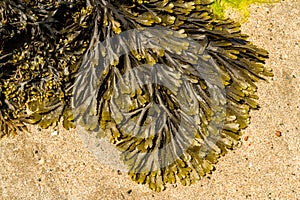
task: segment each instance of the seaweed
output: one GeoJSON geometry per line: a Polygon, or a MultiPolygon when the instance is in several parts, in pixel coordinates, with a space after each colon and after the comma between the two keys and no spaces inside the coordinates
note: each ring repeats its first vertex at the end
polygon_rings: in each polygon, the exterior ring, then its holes
{"type": "Polygon", "coordinates": [[[179,181],[184,185],[189,185],[212,171],[218,158],[237,145],[243,129],[249,125],[249,110],[258,108],[255,82],[261,79],[267,80],[273,73],[264,67],[265,60],[269,57],[267,51],[257,47],[247,40],[247,36],[241,33],[239,24],[230,19],[221,19],[215,16],[210,7],[213,2],[208,0],[188,1],[179,0],[117,1],[100,0],[60,1],[45,0],[41,1],[2,0],[0,4],[0,108],[0,126],[1,136],[26,130],[26,124],[36,124],[42,128],[47,128],[62,123],[66,129],[82,126],[88,131],[97,133],[97,137],[106,137],[121,153],[121,159],[129,168],[129,177],[138,183],[146,184],[155,191],[161,191],[169,184],[179,181]]]}
{"type": "Polygon", "coordinates": [[[226,16],[225,12],[229,9],[231,8],[232,9],[240,14],[242,18],[242,21],[244,21],[248,18],[250,14],[249,9],[250,5],[256,3],[273,3],[280,2],[280,0],[216,0],[211,6],[213,13],[220,18],[226,18],[226,16]]]}

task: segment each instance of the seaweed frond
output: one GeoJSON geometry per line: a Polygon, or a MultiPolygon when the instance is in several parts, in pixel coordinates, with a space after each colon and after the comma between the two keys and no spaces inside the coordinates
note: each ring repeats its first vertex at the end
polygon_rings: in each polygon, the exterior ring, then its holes
{"type": "Polygon", "coordinates": [[[239,24],[229,19],[218,19],[209,7],[213,2],[209,0],[187,1],[180,0],[116,1],[97,0],[65,1],[18,1],[2,0],[0,4],[0,62],[0,136],[25,130],[27,123],[36,124],[43,128],[55,126],[61,121],[66,129],[82,126],[89,131],[99,131],[98,137],[107,137],[121,153],[121,160],[128,166],[131,179],[142,184],[146,184],[155,191],[161,191],[169,184],[179,181],[184,185],[189,185],[212,171],[218,158],[237,145],[241,132],[249,123],[249,110],[258,108],[255,82],[268,79],[273,73],[263,66],[269,53],[247,41],[247,36],[241,33],[239,24]]]}

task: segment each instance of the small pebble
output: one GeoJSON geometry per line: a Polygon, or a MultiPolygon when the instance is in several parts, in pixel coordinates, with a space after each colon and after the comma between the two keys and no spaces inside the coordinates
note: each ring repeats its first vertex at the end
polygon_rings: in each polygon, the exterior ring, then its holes
{"type": "Polygon", "coordinates": [[[57,136],[58,134],[58,132],[57,131],[53,131],[51,134],[51,136],[57,136]]]}
{"type": "Polygon", "coordinates": [[[277,137],[281,137],[282,134],[280,133],[282,132],[277,130],[275,134],[276,134],[277,137]]]}
{"type": "Polygon", "coordinates": [[[42,163],[43,165],[45,161],[44,158],[40,158],[38,162],[38,163],[42,165],[42,163]]]}
{"type": "Polygon", "coordinates": [[[132,192],[131,188],[130,190],[126,191],[128,192],[126,193],[130,195],[132,192]]]}

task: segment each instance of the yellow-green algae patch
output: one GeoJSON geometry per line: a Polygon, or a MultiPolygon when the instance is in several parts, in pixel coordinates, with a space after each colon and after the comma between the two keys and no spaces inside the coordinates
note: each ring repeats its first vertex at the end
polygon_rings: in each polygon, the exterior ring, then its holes
{"type": "Polygon", "coordinates": [[[215,0],[213,4],[211,6],[212,9],[214,14],[221,18],[226,18],[226,12],[228,9],[232,9],[240,14],[242,18],[242,21],[244,21],[248,18],[250,13],[249,10],[250,5],[256,3],[276,3],[281,1],[279,0],[215,0]]]}

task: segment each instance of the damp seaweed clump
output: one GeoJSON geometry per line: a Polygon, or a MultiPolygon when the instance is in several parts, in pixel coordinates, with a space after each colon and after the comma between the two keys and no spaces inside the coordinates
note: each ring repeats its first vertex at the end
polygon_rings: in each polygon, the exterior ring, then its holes
{"type": "Polygon", "coordinates": [[[241,130],[249,125],[249,110],[258,108],[255,82],[272,76],[272,72],[263,66],[268,56],[267,52],[248,41],[246,36],[240,32],[239,24],[229,19],[219,19],[213,15],[210,6],[214,2],[207,0],[189,1],[177,0],[119,1],[93,0],[67,1],[44,0],[40,1],[2,0],[0,4],[0,126],[1,136],[26,130],[26,124],[36,124],[42,128],[47,128],[62,123],[66,129],[82,126],[87,130],[97,133],[97,137],[107,137],[121,153],[121,158],[128,167],[131,179],[142,184],[146,184],[155,191],[161,191],[168,185],[179,181],[184,185],[190,185],[212,171],[218,158],[237,145],[241,135],[241,130]],[[104,42],[110,38],[115,38],[114,43],[104,42]],[[128,45],[135,48],[128,50],[128,45]]]}
{"type": "Polygon", "coordinates": [[[76,3],[69,1],[15,1],[5,0],[0,2],[0,38],[1,44],[0,55],[0,92],[1,102],[0,119],[1,137],[5,134],[12,133],[26,129],[25,123],[36,124],[43,128],[47,128],[52,125],[57,125],[58,121],[62,120],[63,125],[67,129],[74,127],[70,102],[72,95],[72,87],[76,73],[80,65],[80,60],[85,51],[88,46],[90,37],[89,32],[92,28],[86,25],[92,20],[92,7],[87,6],[85,1],[76,1],[76,3]]]}

